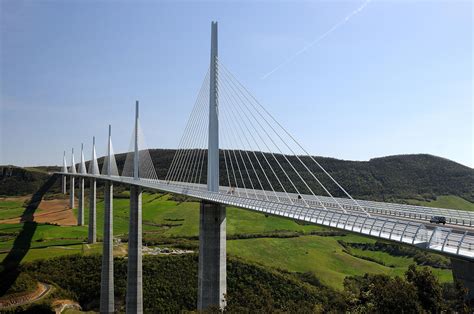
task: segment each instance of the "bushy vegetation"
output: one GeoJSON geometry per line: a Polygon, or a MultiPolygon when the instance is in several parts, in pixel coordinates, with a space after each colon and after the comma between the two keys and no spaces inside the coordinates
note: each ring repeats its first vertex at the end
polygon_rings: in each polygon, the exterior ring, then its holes
{"type": "MultiPolygon", "coordinates": [[[[345,306],[343,295],[336,291],[321,285],[315,286],[302,281],[296,275],[269,269],[233,258],[229,258],[227,266],[228,282],[228,291],[227,295],[228,311],[233,312],[264,312],[269,313],[277,311],[298,312],[306,310],[310,312],[316,308],[325,310],[338,309],[343,310],[345,306]]],[[[153,313],[176,312],[187,310],[191,311],[196,309],[197,299],[197,274],[198,256],[193,254],[187,254],[176,256],[146,256],[143,261],[143,272],[144,280],[143,287],[145,312],[153,313]]],[[[100,267],[101,259],[99,255],[87,256],[72,255],[43,261],[37,261],[23,266],[22,271],[30,274],[39,280],[52,283],[56,283],[66,290],[70,292],[72,297],[78,300],[84,308],[89,309],[95,307],[100,296],[100,267]]],[[[125,298],[127,259],[115,258],[115,297],[122,302],[125,298]]]]}
{"type": "Polygon", "coordinates": [[[37,288],[37,281],[32,278],[31,277],[28,273],[20,273],[19,275],[9,289],[8,288],[7,294],[26,293],[33,291],[37,288]]]}
{"type": "Polygon", "coordinates": [[[438,313],[443,312],[456,313],[469,313],[470,309],[464,300],[467,291],[459,284],[448,283],[441,285],[428,268],[418,268],[414,265],[411,265],[405,274],[404,278],[398,277],[391,277],[384,275],[376,275],[368,274],[361,276],[347,277],[344,282],[344,290],[346,294],[347,305],[350,311],[354,313],[438,313]]]}
{"type": "Polygon", "coordinates": [[[53,314],[56,312],[52,310],[51,305],[46,302],[41,302],[39,303],[31,304],[27,304],[7,309],[3,311],[2,312],[2,313],[9,314],[14,314],[18,313],[27,314],[53,314]]]}
{"type": "MultiPolygon", "coordinates": [[[[338,291],[321,284],[313,273],[291,273],[249,263],[240,259],[229,257],[227,265],[227,313],[308,313],[321,312],[390,313],[451,312],[468,313],[469,309],[464,301],[466,291],[462,286],[453,284],[440,284],[429,269],[410,266],[404,277],[392,277],[385,275],[368,275],[347,277],[344,283],[344,291],[338,291]]],[[[195,253],[171,256],[146,256],[143,261],[143,287],[145,312],[156,313],[189,311],[195,311],[197,300],[197,273],[198,257],[195,253]]],[[[55,283],[68,292],[71,297],[79,301],[84,310],[97,310],[100,288],[100,271],[101,257],[97,255],[88,256],[72,255],[43,261],[37,261],[23,265],[20,270],[43,282],[55,283]]],[[[117,307],[123,311],[126,289],[127,259],[115,258],[115,295],[117,307]]]]}
{"type": "Polygon", "coordinates": [[[44,172],[38,171],[33,171],[18,167],[12,166],[0,166],[0,196],[13,196],[31,194],[36,192],[50,177],[50,175],[44,172]]]}

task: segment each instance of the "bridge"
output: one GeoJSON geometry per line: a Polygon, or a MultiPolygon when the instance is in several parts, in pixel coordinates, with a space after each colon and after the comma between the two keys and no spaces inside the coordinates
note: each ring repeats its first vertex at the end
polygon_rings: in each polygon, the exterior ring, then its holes
{"type": "Polygon", "coordinates": [[[147,147],[140,124],[139,105],[137,100],[131,146],[121,170],[117,165],[112,144],[112,129],[109,124],[107,153],[100,170],[93,138],[91,158],[86,164],[83,146],[81,146],[80,161],[76,166],[73,149],[69,167],[64,153],[62,170],[55,174],[62,177],[62,193],[67,193],[66,184],[69,177],[71,209],[75,207],[75,179],[79,180],[78,225],[84,225],[84,181],[90,180],[88,243],[96,243],[96,180],[105,181],[104,233],[101,278],[100,312],[114,313],[113,250],[113,186],[118,183],[130,186],[130,211],[126,305],[127,313],[143,313],[142,275],[142,189],[180,194],[201,199],[200,216],[198,287],[198,310],[213,306],[225,307],[226,279],[226,206],[232,206],[348,231],[404,244],[447,255],[452,259],[454,277],[470,289],[469,298],[474,296],[474,213],[464,211],[370,201],[354,199],[334,177],[314,158],[303,147],[235,77],[218,59],[217,22],[213,22],[211,30],[211,51],[210,64],[176,152],[167,173],[158,175],[147,147]],[[429,221],[434,216],[446,216],[447,226],[433,226],[429,221]]]}

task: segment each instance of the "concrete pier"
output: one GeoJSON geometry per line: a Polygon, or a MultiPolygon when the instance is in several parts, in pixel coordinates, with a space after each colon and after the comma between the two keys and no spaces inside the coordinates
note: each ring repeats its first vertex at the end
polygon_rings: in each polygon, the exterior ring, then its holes
{"type": "Polygon", "coordinates": [[[126,296],[126,313],[143,313],[142,277],[142,192],[140,187],[132,185],[130,189],[130,221],[129,228],[128,251],[127,293],[126,296]]]}
{"type": "Polygon", "coordinates": [[[222,310],[226,305],[224,297],[226,293],[226,209],[224,205],[202,201],[200,207],[200,227],[199,238],[200,242],[199,251],[198,291],[198,310],[203,310],[211,306],[219,306],[222,310]]]}
{"type": "Polygon", "coordinates": [[[75,187],[75,179],[72,175],[70,178],[70,207],[72,210],[75,206],[75,197],[74,193],[75,187]]]}
{"type": "Polygon", "coordinates": [[[461,282],[464,286],[464,287],[468,289],[467,300],[472,301],[474,300],[474,261],[469,261],[453,258],[451,258],[453,276],[455,281],[461,282]]]}
{"type": "MultiPolygon", "coordinates": [[[[65,175],[62,175],[61,180],[61,185],[62,183],[61,189],[62,187],[62,193],[65,194],[67,193],[67,188],[66,183],[67,185],[67,180],[65,175]]],[[[63,173],[67,173],[68,171],[66,157],[66,151],[64,151],[63,158],[63,162],[62,171],[63,173]]]]}
{"type": "Polygon", "coordinates": [[[78,226],[83,226],[84,224],[84,178],[82,177],[80,178],[79,179],[79,191],[78,210],[78,226]]]}
{"type": "MultiPolygon", "coordinates": [[[[71,176],[70,181],[70,207],[72,210],[75,206],[75,197],[74,193],[75,187],[75,180],[74,176],[71,176]]],[[[72,149],[71,162],[70,173],[75,174],[76,174],[76,168],[74,158],[74,149],[72,149]]]]}
{"type": "Polygon", "coordinates": [[[67,193],[67,180],[65,175],[63,175],[61,179],[62,181],[61,180],[62,184],[62,193],[65,194],[67,193]]]}
{"type": "Polygon", "coordinates": [[[88,243],[96,243],[96,179],[91,179],[90,184],[89,214],[88,235],[88,243]]]}
{"type": "MultiPolygon", "coordinates": [[[[226,304],[224,297],[226,293],[226,209],[224,205],[202,201],[200,207],[200,227],[199,238],[200,242],[199,251],[198,286],[198,310],[203,310],[211,306],[217,306],[224,310],[226,304]]],[[[208,150],[207,189],[211,192],[219,192],[219,118],[219,98],[217,85],[218,27],[217,22],[212,22],[211,27],[211,46],[210,69],[209,104],[209,125],[208,150]]]]}
{"type": "Polygon", "coordinates": [[[114,279],[113,240],[113,182],[106,181],[105,185],[104,198],[104,233],[102,262],[101,275],[100,309],[100,313],[114,313],[114,279]]]}

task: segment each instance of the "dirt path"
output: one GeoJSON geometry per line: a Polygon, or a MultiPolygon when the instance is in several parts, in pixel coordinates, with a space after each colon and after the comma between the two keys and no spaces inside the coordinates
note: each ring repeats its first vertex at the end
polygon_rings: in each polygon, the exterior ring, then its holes
{"type": "Polygon", "coordinates": [[[38,282],[38,288],[33,292],[29,294],[14,296],[8,299],[0,300],[0,310],[23,305],[35,302],[41,299],[51,292],[53,288],[51,285],[44,283],[38,282]]]}
{"type": "Polygon", "coordinates": [[[6,197],[0,197],[0,201],[19,201],[23,202],[28,201],[31,197],[31,195],[26,195],[28,196],[24,196],[6,197]]]}
{"type": "Polygon", "coordinates": [[[43,222],[56,223],[63,226],[72,225],[77,225],[77,219],[72,211],[69,207],[69,201],[65,199],[57,199],[55,200],[42,200],[37,211],[35,212],[34,216],[34,220],[38,222],[43,222]]]}
{"type": "Polygon", "coordinates": [[[61,313],[67,309],[74,309],[79,311],[81,310],[81,306],[76,302],[71,300],[65,299],[61,299],[63,300],[55,300],[52,304],[56,314],[60,314],[61,313]]]}

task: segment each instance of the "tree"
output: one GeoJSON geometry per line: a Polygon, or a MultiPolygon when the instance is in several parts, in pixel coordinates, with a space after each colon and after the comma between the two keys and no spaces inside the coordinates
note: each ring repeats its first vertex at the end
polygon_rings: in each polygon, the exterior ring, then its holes
{"type": "Polygon", "coordinates": [[[420,305],[418,299],[416,289],[412,284],[399,277],[392,278],[386,275],[373,275],[367,274],[362,277],[358,277],[346,278],[344,285],[351,312],[362,313],[415,313],[419,312],[420,305]]]}
{"type": "Polygon", "coordinates": [[[407,281],[413,284],[416,288],[419,301],[422,307],[426,310],[432,313],[439,312],[443,304],[442,299],[442,291],[440,283],[437,279],[432,273],[430,269],[424,267],[418,268],[413,264],[409,266],[409,267],[405,274],[407,281]]]}
{"type": "Polygon", "coordinates": [[[443,311],[449,312],[462,313],[469,313],[469,308],[466,303],[466,296],[468,291],[460,281],[456,281],[453,283],[444,283],[442,286],[442,294],[445,301],[443,305],[443,311]]]}

